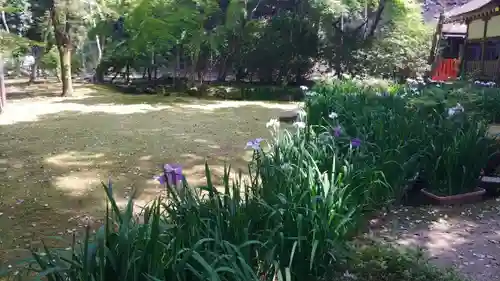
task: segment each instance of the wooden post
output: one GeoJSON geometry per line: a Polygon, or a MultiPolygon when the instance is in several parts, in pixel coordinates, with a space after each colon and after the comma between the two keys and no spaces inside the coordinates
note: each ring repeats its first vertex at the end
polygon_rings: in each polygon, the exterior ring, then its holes
{"type": "Polygon", "coordinates": [[[484,67],[485,58],[485,54],[487,39],[487,29],[488,25],[489,17],[484,17],[486,18],[483,18],[484,23],[483,36],[481,44],[481,60],[480,69],[481,73],[484,77],[485,74],[484,67]]]}
{"type": "Polygon", "coordinates": [[[464,62],[465,52],[465,40],[464,38],[464,43],[459,46],[459,52],[458,61],[456,65],[456,68],[457,78],[460,78],[462,73],[463,73],[463,67],[462,63],[464,62]]]}
{"type": "Polygon", "coordinates": [[[434,64],[434,63],[436,59],[436,49],[438,45],[438,38],[441,39],[441,36],[444,19],[444,15],[442,12],[439,17],[439,19],[438,23],[436,27],[436,30],[432,39],[431,49],[430,54],[428,60],[428,64],[434,64]]]}
{"type": "Polygon", "coordinates": [[[462,45],[463,49],[463,51],[460,55],[459,61],[460,65],[460,69],[459,76],[461,77],[465,75],[466,73],[466,67],[467,61],[466,57],[467,47],[467,43],[469,30],[470,22],[471,21],[467,20],[466,21],[467,28],[464,40],[464,44],[462,45]]]}
{"type": "Polygon", "coordinates": [[[2,55],[2,50],[0,50],[0,113],[1,113],[5,110],[6,102],[6,94],[4,71],[4,59],[2,55]]]}

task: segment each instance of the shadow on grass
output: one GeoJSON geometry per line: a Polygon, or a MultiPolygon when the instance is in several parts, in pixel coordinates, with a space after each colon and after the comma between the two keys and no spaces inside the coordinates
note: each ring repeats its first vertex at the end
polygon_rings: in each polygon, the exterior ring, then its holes
{"type": "MultiPolygon", "coordinates": [[[[60,97],[62,92],[62,85],[53,81],[41,81],[30,83],[25,79],[20,79],[10,83],[6,83],[7,97],[8,100],[19,100],[37,98],[53,98],[60,97]]],[[[83,89],[88,90],[88,86],[84,84],[74,83],[73,88],[75,92],[79,92],[83,89]]]]}
{"type": "Polygon", "coordinates": [[[190,99],[211,100],[222,100],[249,101],[281,102],[302,101],[304,98],[304,93],[299,87],[293,86],[289,86],[249,83],[205,83],[201,91],[193,90],[190,95],[187,90],[183,92],[172,88],[172,85],[147,85],[141,84],[137,85],[133,84],[129,86],[116,84],[106,84],[92,85],[93,88],[99,88],[105,91],[117,94],[118,93],[125,96],[146,97],[153,100],[157,99],[160,100],[166,97],[182,97],[190,99]],[[152,89],[156,87],[162,93],[154,93],[152,89]]]}

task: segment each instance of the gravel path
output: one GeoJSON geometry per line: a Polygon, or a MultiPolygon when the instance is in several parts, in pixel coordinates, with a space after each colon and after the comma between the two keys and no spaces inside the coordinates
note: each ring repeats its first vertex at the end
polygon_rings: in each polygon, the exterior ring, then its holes
{"type": "Polygon", "coordinates": [[[436,265],[457,267],[458,271],[475,281],[500,281],[500,199],[473,205],[450,207],[408,207],[395,210],[385,215],[377,225],[372,230],[374,235],[405,246],[419,247],[426,251],[436,265]]]}

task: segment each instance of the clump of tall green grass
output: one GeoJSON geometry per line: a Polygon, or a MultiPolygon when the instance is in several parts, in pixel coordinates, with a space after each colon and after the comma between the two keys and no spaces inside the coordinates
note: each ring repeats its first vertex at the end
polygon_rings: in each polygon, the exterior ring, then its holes
{"type": "MultiPolygon", "coordinates": [[[[292,281],[313,280],[356,278],[378,281],[380,276],[386,276],[384,280],[397,281],[404,275],[408,280],[433,281],[441,271],[428,269],[428,265],[407,255],[380,245],[355,247],[349,242],[362,219],[360,206],[352,198],[353,190],[349,188],[348,172],[333,172],[323,173],[316,167],[301,171],[309,158],[305,155],[289,162],[277,159],[286,155],[288,147],[276,147],[268,154],[257,151],[253,176],[263,174],[262,178],[252,178],[246,183],[229,180],[230,170],[226,168],[222,190],[212,185],[210,169],[206,168],[207,186],[193,188],[182,182],[186,192],[179,194],[177,190],[168,186],[170,197],[157,199],[144,209],[139,220],[133,211],[133,200],[129,201],[124,210],[118,208],[109,186],[103,186],[109,201],[106,223],[93,234],[87,227],[83,241],[74,241],[71,249],[58,250],[45,247],[38,251],[32,251],[33,258],[25,263],[36,280],[63,280],[67,281],[100,280],[241,280],[249,281],[276,280],[292,281]],[[289,186],[284,185],[278,186],[266,176],[287,182],[289,186]]],[[[459,281],[454,275],[442,275],[442,281],[459,281]]],[[[294,140],[292,135],[280,139],[285,143],[294,140]]]]}
{"type": "MultiPolygon", "coordinates": [[[[118,209],[110,187],[105,185],[109,206],[106,223],[93,236],[88,229],[83,242],[74,244],[70,251],[43,248],[41,252],[33,252],[31,268],[50,280],[272,280],[277,277],[281,280],[319,280],[335,264],[335,260],[346,255],[345,243],[349,234],[354,232],[357,222],[354,218],[358,211],[356,203],[351,201],[343,180],[349,172],[324,173],[319,170],[313,157],[305,151],[290,159],[281,149],[294,149],[291,143],[288,147],[283,144],[274,145],[271,153],[265,153],[261,150],[255,151],[255,161],[250,170],[250,178],[246,181],[230,179],[230,168],[226,169],[221,190],[212,183],[210,169],[206,166],[207,185],[200,187],[191,187],[184,181],[182,194],[178,193],[178,189],[169,187],[170,198],[159,198],[143,211],[140,223],[134,215],[132,199],[124,210],[118,209]]],[[[280,142],[295,141],[291,138],[282,138],[280,142]]]]}
{"type": "MultiPolygon", "coordinates": [[[[379,196],[372,201],[385,201],[389,198],[398,201],[405,196],[412,182],[417,176],[424,177],[432,189],[444,195],[452,195],[474,190],[481,170],[487,162],[490,141],[486,137],[486,127],[484,121],[490,119],[490,115],[482,115],[468,111],[460,115],[463,120],[461,126],[456,126],[456,117],[451,118],[447,113],[450,106],[442,100],[433,104],[415,103],[415,99],[425,99],[426,91],[409,95],[405,92],[393,94],[375,92],[371,89],[356,87],[350,82],[339,82],[335,84],[317,86],[306,101],[308,116],[308,125],[314,127],[316,132],[324,131],[324,127],[341,126],[346,135],[355,136],[362,139],[366,145],[364,151],[367,169],[384,175],[384,179],[391,191],[385,194],[386,200],[379,196]],[[329,116],[334,111],[338,117],[333,125],[329,116]]],[[[445,95],[449,95],[446,86],[435,87],[445,95]]],[[[481,107],[468,104],[471,111],[481,107]]]]}
{"type": "MultiPolygon", "coordinates": [[[[41,252],[32,252],[33,259],[25,262],[31,270],[37,272],[36,279],[44,278],[48,280],[104,280],[108,281],[143,280],[260,280],[254,267],[250,266],[255,255],[253,250],[263,246],[260,242],[243,237],[232,239],[227,234],[234,236],[245,232],[244,228],[231,224],[237,221],[240,206],[227,204],[227,208],[221,206],[221,197],[214,197],[206,202],[201,202],[192,191],[185,192],[182,198],[178,196],[175,189],[170,189],[173,198],[167,201],[160,197],[150,204],[141,214],[142,220],[138,220],[133,211],[134,203],[131,199],[124,210],[119,210],[109,187],[105,188],[110,207],[107,212],[106,221],[93,235],[87,227],[84,241],[74,242],[70,250],[62,250],[43,248],[41,252]],[[228,212],[232,212],[228,217],[228,212]]],[[[237,200],[233,197],[226,200],[237,200]]]]}
{"type": "MultiPolygon", "coordinates": [[[[205,186],[189,186],[179,165],[165,165],[164,176],[157,178],[165,184],[169,195],[155,200],[136,217],[132,199],[122,211],[117,206],[110,183],[103,186],[108,202],[105,224],[93,234],[88,227],[83,241],[74,241],[70,250],[42,249],[32,252],[33,258],[23,263],[38,279],[74,281],[190,280],[275,281],[325,280],[337,277],[341,280],[354,276],[375,281],[387,271],[388,281],[400,281],[411,261],[392,251],[358,252],[359,248],[351,248],[350,243],[363,227],[367,219],[366,213],[389,205],[403,196],[404,188],[428,163],[424,161],[429,150],[423,149],[428,143],[439,124],[438,119],[429,119],[435,112],[422,112],[398,95],[363,91],[353,85],[347,84],[339,88],[325,88],[314,95],[309,95],[304,119],[296,123],[293,131],[281,131],[271,123],[274,138],[269,141],[269,149],[262,149],[263,139],[259,138],[248,142],[247,147],[254,150],[247,177],[232,178],[230,167],[225,168],[221,186],[214,185],[208,164],[205,169],[206,182],[205,186]],[[376,256],[382,261],[371,269],[370,262],[362,257],[371,255],[376,256]],[[393,260],[388,269],[381,266],[393,260]],[[398,267],[398,260],[404,260],[404,265],[398,267]],[[391,272],[396,269],[404,272],[391,272]]],[[[414,270],[408,280],[431,281],[437,276],[414,270]]]]}

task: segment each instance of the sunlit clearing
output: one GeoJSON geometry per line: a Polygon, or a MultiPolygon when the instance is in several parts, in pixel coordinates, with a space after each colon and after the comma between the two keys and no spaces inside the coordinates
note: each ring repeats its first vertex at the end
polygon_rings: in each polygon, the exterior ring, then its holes
{"type": "MultiPolygon", "coordinates": [[[[410,233],[410,235],[405,235],[398,239],[398,244],[411,247],[425,247],[431,256],[438,256],[454,250],[458,246],[470,242],[470,238],[468,233],[459,231],[455,226],[461,224],[457,221],[453,220],[446,220],[441,218],[436,221],[432,222],[427,230],[424,230],[419,233],[410,233]],[[424,241],[420,239],[425,238],[424,241]]],[[[473,223],[466,226],[462,225],[462,227],[468,228],[466,227],[474,228],[478,226],[473,223]]]]}
{"type": "Polygon", "coordinates": [[[180,157],[188,160],[189,161],[202,161],[206,158],[195,154],[189,153],[184,153],[180,155],[180,157]]]}
{"type": "Polygon", "coordinates": [[[137,113],[145,113],[153,111],[159,111],[164,109],[171,108],[171,106],[153,106],[146,104],[118,105],[116,104],[101,104],[89,105],[74,103],[56,103],[51,100],[50,102],[46,101],[41,101],[34,103],[17,103],[9,104],[4,113],[0,117],[0,125],[8,125],[20,122],[25,122],[38,121],[42,116],[50,114],[55,114],[63,112],[94,113],[104,113],[122,115],[137,113]]]}
{"type": "MultiPolygon", "coordinates": [[[[99,188],[101,184],[100,173],[96,170],[92,171],[88,171],[72,172],[68,175],[56,177],[53,182],[54,186],[59,190],[64,192],[69,196],[73,197],[77,197],[85,195],[94,190],[99,188]]],[[[95,192],[102,192],[100,190],[95,192]]]]}
{"type": "Polygon", "coordinates": [[[151,161],[153,157],[152,155],[144,155],[146,156],[142,156],[138,159],[141,161],[151,161]]]}
{"type": "MultiPolygon", "coordinates": [[[[102,153],[95,154],[75,151],[71,151],[66,153],[60,154],[50,157],[45,160],[46,163],[54,165],[63,167],[70,166],[92,166],[96,165],[96,161],[106,156],[102,153]]],[[[104,160],[101,164],[111,164],[111,161],[104,160]]]]}
{"type": "Polygon", "coordinates": [[[216,103],[206,104],[183,104],[179,105],[180,107],[200,110],[207,111],[213,111],[219,109],[233,108],[237,108],[247,106],[259,106],[265,108],[271,109],[275,109],[290,110],[298,108],[301,103],[277,103],[254,101],[221,101],[216,103]]]}

